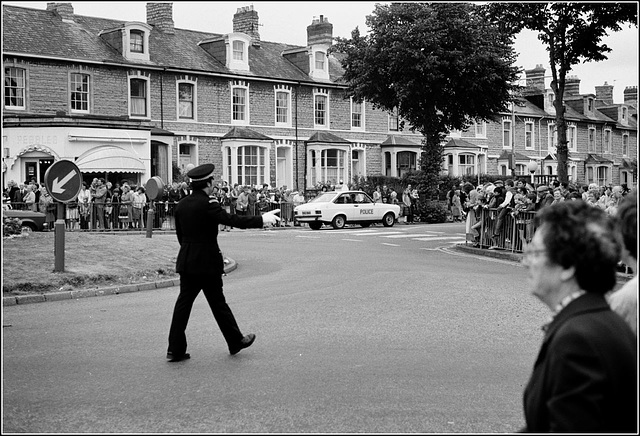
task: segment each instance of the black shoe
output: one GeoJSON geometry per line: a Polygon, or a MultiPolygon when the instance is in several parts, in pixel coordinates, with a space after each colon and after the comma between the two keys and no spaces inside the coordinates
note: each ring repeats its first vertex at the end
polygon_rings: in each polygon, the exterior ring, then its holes
{"type": "Polygon", "coordinates": [[[250,334],[248,335],[243,337],[239,344],[229,349],[231,355],[235,355],[243,349],[248,347],[252,345],[256,338],[255,334],[250,334]]]}
{"type": "Polygon", "coordinates": [[[185,353],[181,355],[175,355],[171,352],[168,352],[166,356],[169,362],[181,362],[179,361],[190,359],[190,355],[189,353],[185,353]]]}

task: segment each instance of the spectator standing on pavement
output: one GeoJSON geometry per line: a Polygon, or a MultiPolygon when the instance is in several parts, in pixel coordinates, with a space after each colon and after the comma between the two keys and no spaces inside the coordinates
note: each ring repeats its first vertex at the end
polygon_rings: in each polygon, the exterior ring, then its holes
{"type": "Polygon", "coordinates": [[[372,195],[372,197],[373,201],[377,203],[382,201],[381,187],[378,185],[374,191],[372,195]]]}
{"type": "Polygon", "coordinates": [[[554,201],[553,195],[550,194],[548,186],[544,185],[541,185],[536,188],[537,199],[536,206],[536,211],[538,211],[545,207],[550,205],[554,201]]]}
{"type": "Polygon", "coordinates": [[[239,215],[247,215],[249,187],[245,186],[245,187],[241,188],[236,202],[236,213],[239,215]]]}
{"type": "Polygon", "coordinates": [[[460,198],[460,190],[456,189],[453,194],[452,199],[452,209],[451,207],[452,214],[452,218],[453,222],[462,222],[462,206],[460,198]]]}
{"type": "Polygon", "coordinates": [[[609,303],[613,310],[623,317],[634,333],[637,337],[638,319],[637,321],[638,283],[637,231],[637,190],[633,190],[620,203],[616,216],[616,221],[623,240],[622,255],[621,257],[624,264],[632,268],[634,274],[633,278],[626,283],[618,290],[609,296],[609,303]]]}
{"type": "Polygon", "coordinates": [[[94,229],[97,229],[98,227],[103,230],[105,229],[105,205],[106,201],[107,189],[104,179],[100,178],[101,179],[96,179],[94,191],[92,194],[95,212],[94,229]]]}
{"type": "Polygon", "coordinates": [[[147,200],[144,187],[138,186],[133,194],[132,212],[133,226],[135,228],[142,229],[145,227],[143,210],[147,202],[147,200]]]}
{"type": "Polygon", "coordinates": [[[202,290],[232,355],[251,345],[255,339],[255,334],[242,335],[235,318],[224,297],[222,276],[224,272],[224,263],[217,239],[219,224],[240,228],[262,228],[265,224],[275,225],[279,219],[274,213],[268,212],[258,216],[244,217],[229,214],[222,209],[218,201],[210,201],[209,196],[213,190],[214,164],[203,164],[190,171],[187,175],[191,178],[193,192],[176,206],[176,233],[180,246],[176,264],[176,272],[180,274],[180,291],[174,308],[168,340],[167,358],[171,362],[176,362],[191,358],[187,348],[186,330],[194,300],[202,290]]]}
{"type": "Polygon", "coordinates": [[[549,307],[553,315],[551,321],[543,327],[544,338],[529,381],[524,392],[524,413],[527,432],[618,433],[637,431],[637,346],[635,336],[623,319],[609,308],[605,296],[616,284],[616,266],[619,260],[621,243],[614,224],[605,212],[580,201],[567,201],[543,208],[536,215],[537,229],[530,244],[524,248],[523,260],[532,294],[549,307]]]}
{"type": "Polygon", "coordinates": [[[133,209],[134,195],[129,185],[125,183],[123,186],[123,192],[121,198],[120,219],[125,229],[133,229],[133,209]]]}
{"type": "Polygon", "coordinates": [[[25,204],[27,210],[36,211],[37,211],[38,204],[36,202],[35,198],[36,198],[33,186],[29,184],[26,188],[26,193],[24,197],[23,201],[25,204]]]}
{"type": "Polygon", "coordinates": [[[405,212],[405,224],[413,224],[413,203],[411,195],[412,193],[412,185],[409,183],[403,192],[402,196],[403,208],[405,212]]]}

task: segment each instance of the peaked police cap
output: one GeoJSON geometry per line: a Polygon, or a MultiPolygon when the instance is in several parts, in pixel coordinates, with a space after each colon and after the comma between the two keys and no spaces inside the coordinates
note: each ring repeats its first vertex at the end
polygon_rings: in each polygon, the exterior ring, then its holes
{"type": "Polygon", "coordinates": [[[215,168],[214,164],[209,163],[207,164],[203,164],[196,167],[187,173],[187,176],[193,181],[203,181],[213,177],[213,173],[215,168]]]}

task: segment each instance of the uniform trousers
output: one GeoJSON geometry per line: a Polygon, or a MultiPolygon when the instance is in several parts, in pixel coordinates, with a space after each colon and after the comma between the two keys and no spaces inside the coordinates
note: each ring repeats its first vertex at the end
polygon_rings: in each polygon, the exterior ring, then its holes
{"type": "Polygon", "coordinates": [[[203,274],[194,274],[180,273],[180,292],[175,305],[169,335],[169,344],[168,351],[175,356],[183,355],[187,349],[186,330],[193,304],[200,291],[203,291],[215,319],[229,347],[237,345],[243,338],[234,316],[230,308],[227,304],[223,292],[223,281],[221,275],[203,274]]]}

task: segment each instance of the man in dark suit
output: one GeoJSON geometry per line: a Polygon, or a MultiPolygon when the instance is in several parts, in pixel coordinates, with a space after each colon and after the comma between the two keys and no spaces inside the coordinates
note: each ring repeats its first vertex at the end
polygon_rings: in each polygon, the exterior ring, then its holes
{"type": "Polygon", "coordinates": [[[224,298],[222,276],[224,272],[224,260],[217,241],[219,224],[240,228],[262,228],[265,224],[274,225],[281,219],[276,216],[278,209],[260,216],[244,217],[229,214],[221,207],[216,198],[210,198],[214,188],[213,176],[214,164],[203,164],[189,171],[187,175],[191,179],[192,193],[180,200],[175,210],[175,219],[176,233],[180,246],[175,269],[180,275],[180,293],[175,304],[169,336],[167,359],[172,362],[189,359],[185,332],[194,300],[202,289],[204,294],[232,355],[251,345],[255,339],[254,333],[245,336],[241,333],[234,316],[224,298]]]}
{"type": "Polygon", "coordinates": [[[543,329],[545,335],[528,384],[524,392],[525,431],[533,432],[612,433],[637,433],[637,347],[635,335],[621,317],[610,309],[604,297],[616,284],[616,266],[620,257],[621,242],[614,223],[605,212],[582,201],[566,201],[543,208],[536,217],[537,230],[524,252],[523,262],[527,269],[532,293],[553,310],[553,319],[543,329]]]}

